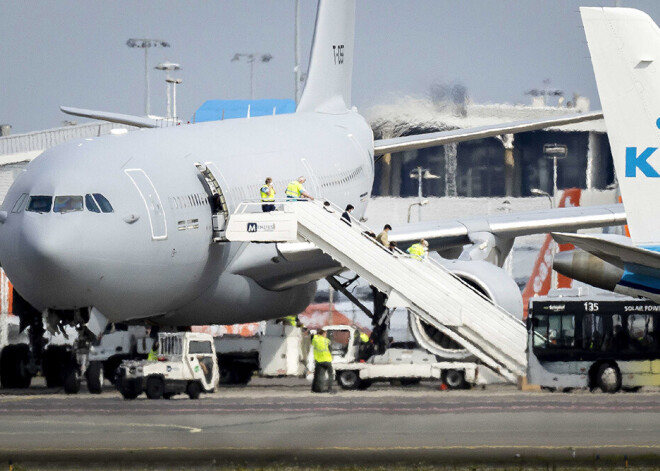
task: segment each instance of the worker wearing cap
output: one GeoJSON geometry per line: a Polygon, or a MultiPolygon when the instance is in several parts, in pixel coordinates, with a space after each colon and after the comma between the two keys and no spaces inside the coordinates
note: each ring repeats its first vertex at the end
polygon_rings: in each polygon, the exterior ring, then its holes
{"type": "Polygon", "coordinates": [[[422,238],[419,243],[414,244],[407,249],[407,253],[413,258],[420,261],[425,260],[428,256],[428,242],[422,238]]]}
{"type": "Polygon", "coordinates": [[[314,377],[312,385],[312,392],[330,392],[332,388],[333,373],[332,368],[332,355],[330,351],[330,341],[327,337],[327,331],[321,330],[312,338],[312,344],[315,364],[314,377]],[[325,380],[325,374],[329,376],[325,380]]]}
{"type": "Polygon", "coordinates": [[[272,183],[272,178],[266,177],[264,185],[260,189],[261,202],[268,203],[262,205],[262,211],[266,212],[275,211],[275,205],[271,203],[275,201],[275,191],[274,187],[272,183]]]}
{"type": "Polygon", "coordinates": [[[314,198],[306,192],[305,187],[304,189],[303,185],[307,179],[301,175],[297,180],[290,182],[287,187],[285,193],[288,199],[299,199],[304,197],[308,199],[313,200],[314,198]]]}

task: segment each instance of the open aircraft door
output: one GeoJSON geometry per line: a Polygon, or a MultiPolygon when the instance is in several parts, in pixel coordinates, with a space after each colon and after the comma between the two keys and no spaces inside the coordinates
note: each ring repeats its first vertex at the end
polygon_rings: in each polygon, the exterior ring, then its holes
{"type": "Polygon", "coordinates": [[[195,165],[204,179],[208,192],[213,200],[213,233],[214,241],[225,241],[225,233],[229,216],[229,204],[218,179],[221,178],[226,188],[226,183],[222,175],[213,162],[206,162],[205,164],[195,163],[195,165]]]}

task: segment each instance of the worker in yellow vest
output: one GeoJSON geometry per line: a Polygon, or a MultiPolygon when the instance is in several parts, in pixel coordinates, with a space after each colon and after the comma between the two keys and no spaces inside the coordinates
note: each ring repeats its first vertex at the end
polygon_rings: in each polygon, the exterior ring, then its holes
{"type": "Polygon", "coordinates": [[[285,325],[289,325],[295,327],[301,327],[302,325],[297,315],[289,315],[278,319],[277,322],[281,323],[285,325]]]}
{"type": "Polygon", "coordinates": [[[425,260],[428,256],[428,242],[422,238],[419,243],[414,244],[407,249],[407,253],[413,258],[420,261],[425,260]]]}
{"type": "Polygon", "coordinates": [[[157,339],[153,344],[152,348],[148,354],[147,360],[150,361],[158,361],[158,357],[159,343],[157,339]]]}
{"type": "Polygon", "coordinates": [[[262,212],[268,212],[273,211],[276,209],[274,204],[271,203],[275,201],[275,190],[272,182],[272,178],[266,177],[264,185],[260,189],[261,201],[269,204],[262,204],[262,212]]]}
{"type": "Polygon", "coordinates": [[[327,337],[327,331],[321,330],[312,338],[312,344],[315,364],[314,377],[312,385],[312,392],[330,392],[332,388],[333,377],[332,362],[332,355],[330,351],[330,341],[327,337]]]}
{"type": "Polygon", "coordinates": [[[288,185],[285,192],[288,199],[295,199],[306,198],[314,201],[314,198],[307,192],[303,186],[306,180],[306,178],[301,175],[298,179],[291,182],[288,185]]]}

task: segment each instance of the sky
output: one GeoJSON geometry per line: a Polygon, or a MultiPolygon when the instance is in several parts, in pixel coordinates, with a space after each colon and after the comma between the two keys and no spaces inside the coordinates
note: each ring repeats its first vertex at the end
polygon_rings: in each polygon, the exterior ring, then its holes
{"type": "MultiPolygon", "coordinates": [[[[144,115],[144,51],[125,46],[128,38],[156,38],[168,41],[172,47],[150,50],[151,112],[164,116],[166,107],[165,74],[152,68],[166,60],[181,64],[182,70],[172,74],[183,81],[177,90],[178,116],[189,120],[197,108],[208,99],[248,99],[250,92],[249,64],[229,61],[237,53],[270,53],[272,61],[255,65],[255,98],[294,98],[294,0],[25,0],[3,2],[0,18],[0,124],[11,123],[13,134],[58,127],[67,119],[85,122],[82,118],[69,117],[58,110],[61,105],[140,115],[144,115]]],[[[614,6],[616,0],[357,0],[356,44],[353,80],[353,104],[363,110],[377,104],[393,103],[404,97],[425,97],[434,82],[459,83],[465,86],[472,101],[479,103],[530,103],[525,91],[544,87],[544,80],[549,79],[549,87],[563,90],[569,100],[575,92],[592,100],[592,109],[599,109],[597,91],[578,11],[579,6],[614,6]]],[[[307,67],[316,11],[316,0],[301,0],[301,59],[303,70],[307,67]]],[[[642,9],[660,23],[660,3],[656,0],[619,0],[623,6],[642,9]]]]}

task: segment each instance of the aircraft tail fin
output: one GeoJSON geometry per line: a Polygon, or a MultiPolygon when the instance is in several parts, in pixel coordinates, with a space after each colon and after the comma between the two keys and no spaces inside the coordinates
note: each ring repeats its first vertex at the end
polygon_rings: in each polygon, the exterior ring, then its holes
{"type": "Polygon", "coordinates": [[[638,10],[623,8],[584,8],[580,9],[585,30],[609,137],[616,172],[626,210],[630,233],[633,243],[640,246],[659,245],[660,233],[660,208],[655,201],[660,193],[660,133],[660,29],[648,15],[638,10]]]}
{"type": "Polygon", "coordinates": [[[297,111],[305,112],[342,113],[349,109],[351,105],[351,85],[353,62],[355,27],[355,8],[356,0],[320,0],[318,10],[307,81],[298,106],[297,111]]]}

